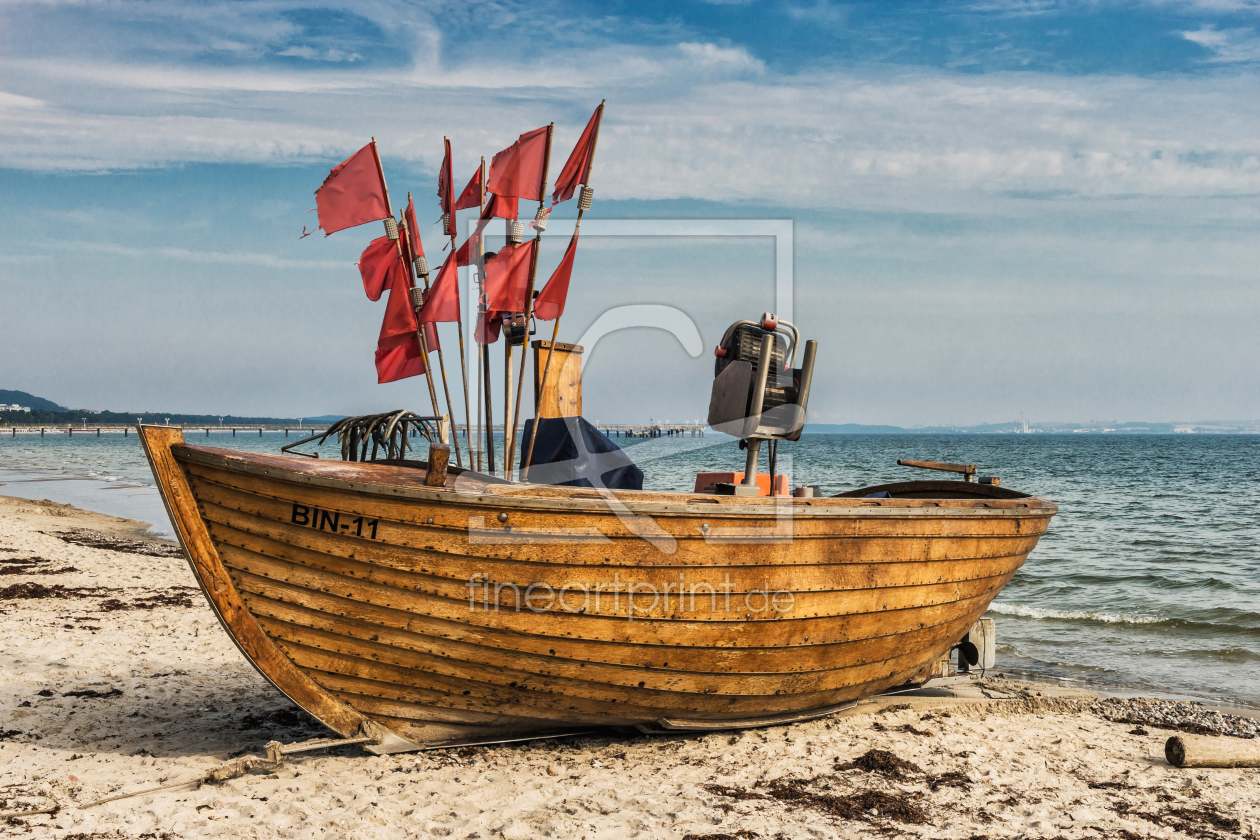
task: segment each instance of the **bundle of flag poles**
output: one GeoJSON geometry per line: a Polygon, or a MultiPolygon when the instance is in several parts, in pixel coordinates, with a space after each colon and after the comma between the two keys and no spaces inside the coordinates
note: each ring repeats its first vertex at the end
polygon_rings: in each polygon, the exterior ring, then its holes
{"type": "MultiPolygon", "coordinates": [[[[570,283],[582,217],[592,201],[591,170],[604,108],[601,101],[557,177],[548,208],[546,198],[554,123],[519,135],[517,141],[493,156],[488,169],[484,158],[462,192],[455,193],[450,139],[445,138],[437,191],[444,235],[450,237],[450,252],[431,283],[411,193],[399,220],[394,217],[375,138],[332,171],[315,194],[320,228],[327,234],[382,220],[387,234],[369,243],[357,262],[366,295],[374,302],[389,292],[375,355],[378,383],[424,375],[434,416],[442,415],[431,362],[436,359],[446,410],[453,422],[456,417],[437,330],[438,323],[457,324],[465,436],[470,468],[496,474],[489,350],[509,324],[509,338],[505,340],[503,476],[512,480],[526,353],[523,348],[515,390],[512,383],[513,329],[524,343],[531,320],[553,321],[552,345],[556,341],[570,283]],[[535,293],[540,241],[552,208],[579,195],[577,223],[562,260],[540,292],[535,293]],[[464,265],[476,269],[478,315],[473,334],[477,348],[476,399],[470,397],[458,272],[464,265]],[[507,245],[487,255],[483,232],[494,218],[508,220],[507,245]],[[532,241],[522,241],[519,201],[538,201],[532,241]],[[472,233],[457,247],[457,211],[477,208],[480,216],[472,233]],[[477,405],[475,449],[471,405],[477,405]],[[483,447],[482,426],[488,431],[483,447]]],[[[532,438],[522,443],[521,480],[526,480],[535,442],[532,438]]],[[[541,394],[550,372],[552,353],[548,354],[537,390],[541,394]]],[[[458,466],[464,467],[457,431],[454,447],[458,466]]]]}

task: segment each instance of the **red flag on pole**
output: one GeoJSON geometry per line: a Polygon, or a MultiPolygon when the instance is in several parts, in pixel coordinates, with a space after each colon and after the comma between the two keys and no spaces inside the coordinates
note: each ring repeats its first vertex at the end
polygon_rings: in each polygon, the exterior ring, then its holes
{"type": "Polygon", "coordinates": [[[504,313],[500,312],[485,312],[480,314],[474,332],[474,337],[477,343],[484,345],[493,344],[499,340],[504,313]]]}
{"type": "Polygon", "coordinates": [[[441,322],[454,322],[460,320],[458,277],[457,267],[454,260],[448,258],[442,267],[434,284],[425,294],[425,302],[418,315],[418,320],[425,325],[441,322]]]}
{"type": "Polygon", "coordinates": [[[413,334],[419,329],[412,304],[407,272],[405,268],[399,260],[395,259],[389,273],[389,297],[379,337],[379,343],[383,343],[388,339],[409,333],[413,334]]]}
{"type": "Polygon", "coordinates": [[[425,373],[422,355],[417,337],[414,333],[409,335],[402,335],[379,342],[375,357],[376,368],[378,372],[378,383],[382,384],[425,373]]]}
{"type": "MultiPolygon", "coordinates": [[[[451,148],[449,139],[444,139],[445,155],[439,172],[438,193],[442,213],[447,216],[449,220],[448,224],[453,225],[454,203],[451,192],[453,188],[452,179],[452,171],[451,148]]],[[[453,234],[453,229],[449,227],[443,232],[448,235],[453,234]]]]}
{"type": "Polygon", "coordinates": [[[529,272],[532,255],[537,242],[536,238],[527,244],[503,247],[492,259],[486,260],[485,267],[486,274],[483,289],[487,299],[487,308],[492,311],[513,313],[525,311],[526,298],[529,282],[529,272]]]}
{"type": "Polygon", "coordinates": [[[424,256],[424,252],[418,228],[413,199],[409,196],[408,206],[404,212],[404,217],[409,235],[409,242],[411,253],[410,257],[413,262],[416,257],[424,256]]]}
{"type": "Polygon", "coordinates": [[[595,111],[556,180],[553,195],[553,206],[572,197],[578,185],[588,183],[590,166],[602,116],[604,106],[602,102],[595,111]]]}
{"type": "Polygon", "coordinates": [[[467,209],[480,207],[483,183],[483,165],[479,164],[478,169],[460,195],[454,203],[454,210],[467,209]]]}
{"type": "Polygon", "coordinates": [[[548,127],[545,126],[521,135],[515,143],[494,156],[491,164],[487,186],[488,191],[497,195],[538,201],[542,199],[542,177],[547,147],[548,127]]]}
{"type": "Polygon", "coordinates": [[[574,234],[559,265],[543,289],[534,302],[533,313],[538,320],[549,321],[560,317],[563,313],[573,266],[578,235],[574,234]]]}
{"type": "Polygon", "coordinates": [[[385,288],[390,268],[397,263],[397,249],[394,243],[386,237],[381,237],[372,241],[362,253],[358,265],[367,297],[373,301],[378,301],[385,288]]]}
{"type": "Polygon", "coordinates": [[[457,266],[464,266],[471,265],[473,260],[472,254],[477,245],[481,233],[492,218],[517,219],[517,200],[513,198],[506,198],[493,194],[489,194],[489,199],[481,215],[476,229],[456,252],[457,266]]]}
{"type": "Polygon", "coordinates": [[[328,235],[337,231],[374,221],[382,220],[390,215],[371,142],[333,170],[315,193],[320,228],[328,235]]]}
{"type": "Polygon", "coordinates": [[[471,235],[459,248],[456,252],[455,257],[456,266],[468,266],[472,264],[473,260],[473,254],[477,247],[480,233],[478,231],[471,235]]]}
{"type": "Polygon", "coordinates": [[[514,197],[501,195],[489,192],[487,202],[480,217],[479,228],[483,228],[488,221],[493,218],[501,218],[514,220],[518,218],[518,200],[514,197]]]}

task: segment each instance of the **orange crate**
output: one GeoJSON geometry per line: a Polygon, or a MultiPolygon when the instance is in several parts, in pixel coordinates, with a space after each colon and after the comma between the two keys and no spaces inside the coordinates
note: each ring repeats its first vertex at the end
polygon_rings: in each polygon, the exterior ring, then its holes
{"type": "MultiPolygon", "coordinates": [[[[744,472],[708,472],[697,474],[694,492],[713,494],[718,483],[741,483],[744,478],[744,472]]],[[[779,473],[775,477],[775,496],[790,496],[790,491],[788,487],[788,476],[779,473]]],[[[759,473],[756,478],[760,496],[770,496],[770,475],[766,473],[759,473]]]]}

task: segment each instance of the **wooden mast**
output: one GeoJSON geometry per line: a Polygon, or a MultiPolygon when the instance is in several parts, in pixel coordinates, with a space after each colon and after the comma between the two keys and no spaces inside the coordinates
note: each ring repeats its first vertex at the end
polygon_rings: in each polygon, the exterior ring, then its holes
{"type": "MultiPolygon", "coordinates": [[[[553,333],[551,344],[543,370],[541,380],[536,387],[536,392],[540,395],[544,393],[552,360],[554,356],[561,316],[558,314],[553,324],[553,333]]],[[[582,185],[583,189],[588,188],[602,120],[603,110],[606,100],[602,100],[599,108],[600,114],[591,143],[591,151],[582,185]]],[[[528,471],[531,464],[539,423],[539,418],[536,411],[534,421],[520,476],[522,482],[528,481],[528,471]]],[[[579,193],[579,210],[571,243],[577,240],[584,211],[581,205],[581,193],[579,193]]]]}
{"type": "MultiPolygon", "coordinates": [[[[515,451],[515,437],[520,408],[520,399],[523,388],[523,381],[528,353],[528,329],[531,316],[542,227],[536,225],[534,249],[531,259],[525,305],[524,322],[526,334],[523,344],[515,408],[512,418],[511,436],[508,442],[508,459],[505,476],[511,481],[515,451]]],[[[548,176],[550,155],[555,122],[549,124],[548,129],[540,191],[539,210],[545,208],[546,190],[548,176]]]]}
{"type": "MultiPolygon", "coordinates": [[[[485,446],[486,458],[486,471],[493,476],[495,469],[492,412],[492,402],[489,353],[488,346],[478,343],[479,363],[481,367],[480,381],[484,383],[484,398],[486,442],[485,446]]],[[[483,323],[486,316],[486,304],[484,294],[484,234],[478,237],[477,249],[478,281],[478,314],[483,323]]],[[[486,197],[486,181],[485,160],[484,155],[481,159],[482,175],[480,186],[480,212],[484,212],[486,197]]],[[[479,391],[482,386],[479,382],[479,391]]]]}
{"type": "MultiPolygon", "coordinates": [[[[435,390],[432,380],[430,362],[423,328],[418,323],[417,336],[425,369],[425,377],[435,417],[441,415],[435,390]]],[[[382,188],[387,209],[392,207],[389,201],[388,191],[382,166],[374,135],[371,139],[373,155],[382,188]]],[[[405,257],[402,252],[401,235],[395,242],[399,260],[405,263],[405,257]]],[[[411,269],[407,273],[409,287],[408,292],[409,296],[414,286],[411,269]]]]}
{"type": "MultiPolygon", "coordinates": [[[[471,418],[469,402],[467,368],[465,359],[462,317],[462,308],[458,313],[457,323],[460,361],[465,407],[465,429],[470,458],[470,467],[473,466],[473,461],[471,427],[471,418]]],[[[448,231],[451,241],[451,254],[453,258],[456,252],[455,211],[452,203],[452,213],[448,223],[448,231]]],[[[455,431],[455,446],[458,463],[462,468],[462,459],[459,455],[458,432],[455,431]]],[[[451,404],[448,389],[446,395],[448,409],[451,404]]],[[[445,388],[446,382],[445,372],[443,368],[443,382],[445,388]]],[[[448,190],[454,187],[450,184],[448,190]]]]}
{"type": "MultiPolygon", "coordinates": [[[[415,252],[415,243],[410,243],[410,232],[406,224],[406,216],[404,211],[403,215],[404,223],[400,232],[400,237],[405,237],[409,245],[409,249],[414,256],[415,252]]],[[[442,369],[443,386],[448,410],[451,414],[453,423],[453,412],[451,408],[451,401],[444,370],[442,369]]],[[[416,273],[423,282],[426,295],[430,288],[428,272],[422,275],[416,273]]],[[[457,465],[463,467],[458,447],[458,443],[456,439],[456,451],[457,465]]],[[[413,300],[413,306],[418,319],[422,307],[413,300]]],[[[436,350],[439,362],[439,367],[442,368],[442,354],[439,346],[436,350]]],[[[419,334],[424,335],[424,324],[419,323],[419,334]]],[[[410,203],[412,196],[408,191],[408,198],[410,203]]],[[[454,431],[457,439],[457,426],[454,431]]],[[[414,270],[414,261],[410,267],[414,270]]],[[[436,324],[434,324],[434,330],[436,335],[436,324]]]]}

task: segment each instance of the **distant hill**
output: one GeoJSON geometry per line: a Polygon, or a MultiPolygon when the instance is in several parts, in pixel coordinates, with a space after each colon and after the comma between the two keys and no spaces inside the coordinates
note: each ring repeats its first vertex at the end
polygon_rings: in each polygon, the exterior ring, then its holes
{"type": "Polygon", "coordinates": [[[25,392],[13,390],[0,390],[0,404],[14,404],[40,411],[67,411],[68,409],[49,400],[34,396],[25,392]]]}

